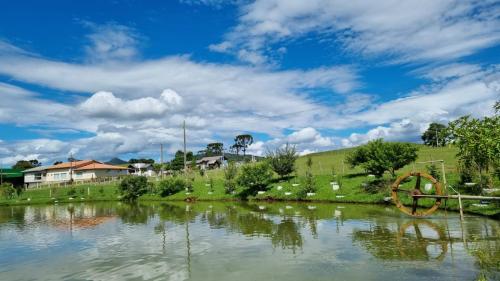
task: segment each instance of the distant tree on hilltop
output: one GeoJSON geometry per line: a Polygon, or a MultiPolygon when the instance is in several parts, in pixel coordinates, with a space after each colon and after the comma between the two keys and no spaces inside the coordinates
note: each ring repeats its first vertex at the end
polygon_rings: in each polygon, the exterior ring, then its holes
{"type": "Polygon", "coordinates": [[[247,134],[242,134],[244,135],[239,135],[235,137],[234,142],[235,140],[235,146],[242,150],[244,155],[246,155],[246,151],[249,146],[253,143],[253,138],[251,135],[247,134]]]}
{"type": "Polygon", "coordinates": [[[425,145],[437,147],[446,145],[449,141],[450,139],[450,135],[448,129],[445,125],[437,123],[431,123],[428,128],[421,137],[425,145]]]}

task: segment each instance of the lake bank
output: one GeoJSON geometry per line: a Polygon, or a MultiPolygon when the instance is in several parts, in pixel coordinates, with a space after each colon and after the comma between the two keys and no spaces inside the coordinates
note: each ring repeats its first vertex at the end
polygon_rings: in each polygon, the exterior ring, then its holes
{"type": "MultiPolygon", "coordinates": [[[[8,200],[0,199],[0,206],[51,204],[79,202],[121,201],[121,197],[116,184],[110,185],[84,185],[73,188],[66,187],[47,189],[41,189],[29,190],[21,194],[20,197],[8,200]]],[[[249,197],[248,201],[304,202],[337,203],[354,203],[384,205],[393,205],[383,199],[391,194],[383,193],[372,194],[360,192],[349,192],[347,186],[336,194],[329,190],[321,189],[314,195],[304,199],[285,195],[285,192],[291,192],[299,186],[294,187],[292,183],[287,183],[276,183],[263,194],[249,197]],[[289,185],[286,190],[293,190],[291,191],[277,190],[277,186],[289,185]],[[338,197],[342,191],[345,195],[338,197]]],[[[164,197],[154,194],[147,194],[140,197],[139,201],[143,202],[196,201],[209,201],[214,202],[219,201],[223,202],[228,201],[245,201],[236,194],[225,194],[221,181],[214,185],[213,193],[210,193],[209,188],[203,184],[198,184],[193,192],[186,192],[182,191],[170,196],[164,197]]],[[[493,203],[487,206],[478,207],[474,205],[476,201],[464,201],[464,211],[469,214],[474,214],[486,216],[496,219],[500,219],[500,208],[496,207],[493,203]]],[[[456,200],[449,200],[447,203],[447,210],[457,212],[458,210],[458,204],[456,200]]]]}

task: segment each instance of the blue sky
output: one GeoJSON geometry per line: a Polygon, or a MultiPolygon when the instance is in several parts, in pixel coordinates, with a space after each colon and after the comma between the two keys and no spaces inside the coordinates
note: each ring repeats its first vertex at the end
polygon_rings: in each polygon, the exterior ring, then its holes
{"type": "Polygon", "coordinates": [[[359,145],[375,138],[418,142],[420,135],[430,122],[447,122],[467,113],[478,117],[492,114],[493,101],[500,99],[500,1],[382,1],[290,0],[226,1],[222,0],[130,1],[10,1],[3,3],[0,17],[0,164],[9,165],[20,159],[36,158],[45,163],[66,159],[71,154],[79,158],[106,160],[112,157],[151,157],[159,160],[158,145],[164,143],[169,156],[182,147],[181,122],[187,121],[190,150],[197,151],[210,142],[221,141],[228,147],[237,133],[252,133],[256,141],[248,150],[255,154],[264,154],[266,150],[288,142],[296,145],[302,154],[359,145]]]}

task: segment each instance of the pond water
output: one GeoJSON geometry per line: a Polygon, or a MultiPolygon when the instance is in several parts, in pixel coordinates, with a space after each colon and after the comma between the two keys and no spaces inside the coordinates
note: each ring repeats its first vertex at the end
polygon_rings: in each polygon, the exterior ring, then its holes
{"type": "Polygon", "coordinates": [[[116,202],[108,203],[32,206],[0,207],[0,280],[254,280],[474,280],[481,278],[500,281],[500,222],[482,217],[467,217],[463,224],[455,213],[438,213],[429,219],[410,219],[391,206],[379,206],[347,204],[251,203],[230,203],[200,202],[191,204],[180,202],[130,205],[116,202]]]}

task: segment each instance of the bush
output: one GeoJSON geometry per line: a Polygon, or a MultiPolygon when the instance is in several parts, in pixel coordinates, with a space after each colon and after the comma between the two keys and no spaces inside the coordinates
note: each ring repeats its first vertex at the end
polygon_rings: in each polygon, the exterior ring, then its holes
{"type": "Polygon", "coordinates": [[[278,175],[282,178],[292,173],[295,169],[295,162],[298,157],[295,146],[287,144],[284,147],[275,149],[274,151],[270,151],[267,153],[267,157],[272,168],[278,175]]]}
{"type": "Polygon", "coordinates": [[[303,187],[300,192],[300,195],[303,199],[307,194],[308,193],[312,193],[316,192],[316,187],[314,182],[314,178],[312,172],[312,158],[308,156],[306,164],[307,169],[305,175],[305,182],[303,187]]]}
{"type": "Polygon", "coordinates": [[[146,176],[127,176],[122,179],[119,186],[119,190],[122,195],[124,200],[131,201],[135,201],[139,197],[147,193],[149,185],[146,176]]]}
{"type": "Polygon", "coordinates": [[[440,180],[440,174],[438,170],[438,169],[435,164],[431,164],[431,165],[426,166],[427,171],[432,177],[438,181],[440,180]]]}
{"type": "Polygon", "coordinates": [[[238,173],[238,169],[234,163],[235,162],[230,162],[224,171],[224,179],[225,177],[224,185],[226,194],[230,194],[236,190],[236,178],[238,173]]]}
{"type": "Polygon", "coordinates": [[[77,193],[76,189],[74,187],[70,187],[67,192],[67,195],[70,196],[75,196],[77,193]]]}
{"type": "Polygon", "coordinates": [[[360,166],[370,173],[373,174],[379,178],[387,171],[394,177],[397,170],[414,161],[417,159],[417,155],[418,147],[412,144],[407,143],[385,142],[381,139],[377,139],[357,148],[347,156],[347,162],[353,167],[360,166]]]}
{"type": "Polygon", "coordinates": [[[160,181],[157,188],[159,196],[165,197],[176,193],[186,189],[186,181],[181,178],[177,177],[171,177],[173,178],[168,178],[160,181]]]}
{"type": "Polygon", "coordinates": [[[241,172],[237,180],[238,184],[244,187],[248,188],[254,195],[257,191],[267,189],[267,187],[270,183],[272,179],[273,175],[273,171],[271,169],[270,165],[266,162],[261,162],[254,164],[247,164],[242,167],[241,172]]]}
{"type": "Polygon", "coordinates": [[[16,190],[11,183],[3,183],[0,187],[0,191],[4,197],[6,199],[10,199],[14,198],[15,193],[16,195],[16,190]]]}
{"type": "Polygon", "coordinates": [[[214,181],[212,177],[210,177],[209,182],[209,192],[213,192],[214,190],[214,181]]]}
{"type": "Polygon", "coordinates": [[[362,185],[364,191],[370,194],[375,194],[380,192],[387,188],[390,184],[390,181],[387,180],[382,178],[377,178],[373,179],[368,181],[369,182],[364,182],[362,185]]]}
{"type": "Polygon", "coordinates": [[[185,181],[185,187],[186,191],[191,192],[193,192],[194,188],[195,174],[191,172],[187,174],[185,181]]]}

